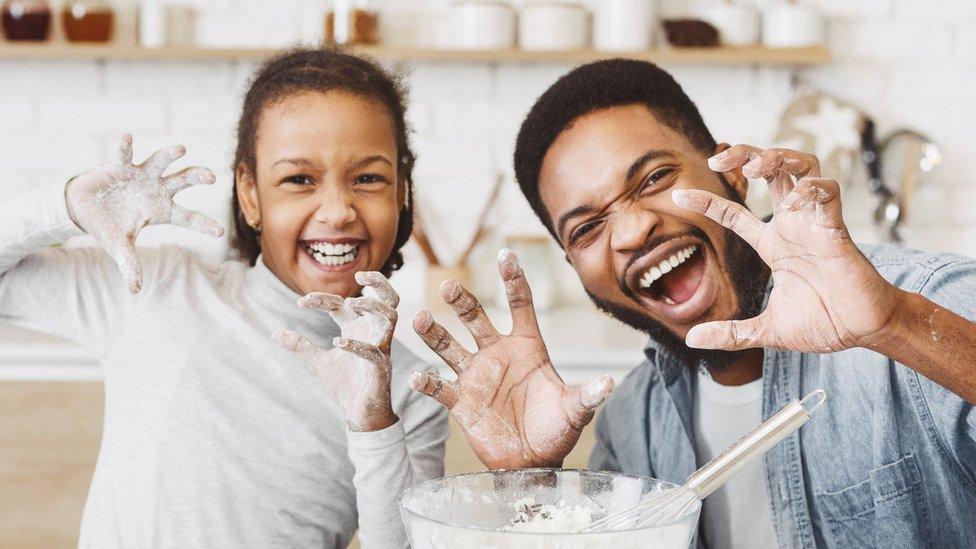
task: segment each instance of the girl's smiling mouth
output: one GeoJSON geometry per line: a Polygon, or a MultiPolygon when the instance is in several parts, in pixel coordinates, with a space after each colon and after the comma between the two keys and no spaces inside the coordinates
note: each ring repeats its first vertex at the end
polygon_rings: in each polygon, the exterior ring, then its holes
{"type": "Polygon", "coordinates": [[[361,263],[366,254],[362,253],[367,242],[363,239],[343,238],[344,239],[314,240],[301,240],[300,244],[303,254],[316,269],[329,272],[341,272],[349,270],[361,263]]]}

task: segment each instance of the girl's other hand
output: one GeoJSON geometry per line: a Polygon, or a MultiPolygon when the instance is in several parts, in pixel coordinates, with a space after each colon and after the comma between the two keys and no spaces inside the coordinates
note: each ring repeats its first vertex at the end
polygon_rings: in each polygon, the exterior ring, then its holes
{"type": "Polygon", "coordinates": [[[98,240],[118,265],[132,293],[140,291],[142,283],[142,273],[135,251],[135,242],[140,230],[147,225],[171,223],[217,237],[224,235],[224,229],[212,219],[174,203],[173,196],[180,191],[193,185],[215,183],[215,176],[210,170],[193,166],[167,176],[162,175],[170,164],[185,154],[186,150],[181,146],[170,147],[156,152],[140,165],[132,164],[132,137],[127,134],[122,137],[116,162],[96,168],[71,180],[66,187],[66,201],[69,215],[78,227],[98,240]]]}
{"type": "Polygon", "coordinates": [[[353,431],[377,431],[393,425],[398,419],[392,410],[390,391],[391,372],[390,349],[397,318],[396,308],[400,298],[387,279],[380,272],[358,272],[356,281],[364,286],[363,297],[344,298],[336,295],[316,292],[299,299],[299,307],[325,309],[340,327],[342,336],[333,340],[334,348],[326,350],[316,347],[300,334],[285,329],[273,335],[273,339],[280,346],[301,356],[312,373],[321,381],[331,398],[342,408],[353,431]]]}

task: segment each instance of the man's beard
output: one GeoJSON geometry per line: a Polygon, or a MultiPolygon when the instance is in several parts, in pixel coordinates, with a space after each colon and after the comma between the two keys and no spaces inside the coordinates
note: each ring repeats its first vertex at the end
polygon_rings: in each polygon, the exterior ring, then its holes
{"type": "MultiPolygon", "coordinates": [[[[743,352],[692,348],[662,325],[648,315],[624,306],[599,298],[587,289],[587,293],[596,306],[620,321],[638,330],[648,334],[654,341],[675,355],[685,364],[694,369],[705,369],[710,372],[720,372],[740,358],[743,352]]],[[[738,312],[731,318],[721,320],[738,320],[752,318],[760,313],[765,296],[766,282],[766,267],[756,251],[737,235],[728,230],[728,240],[724,259],[739,306],[738,312]]]]}

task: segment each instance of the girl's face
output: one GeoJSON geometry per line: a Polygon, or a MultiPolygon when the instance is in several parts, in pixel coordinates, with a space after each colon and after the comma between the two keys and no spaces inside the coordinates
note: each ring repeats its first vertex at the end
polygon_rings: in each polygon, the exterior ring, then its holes
{"type": "Polygon", "coordinates": [[[250,174],[243,168],[238,169],[238,195],[245,218],[251,224],[260,220],[260,242],[264,264],[284,283],[299,294],[321,291],[346,297],[358,294],[361,288],[353,278],[357,271],[379,270],[391,254],[397,231],[399,212],[404,204],[405,188],[398,180],[395,128],[388,111],[381,103],[347,92],[335,91],[326,93],[308,92],[295,94],[265,107],[259,119],[255,151],[255,174],[250,174]]]}

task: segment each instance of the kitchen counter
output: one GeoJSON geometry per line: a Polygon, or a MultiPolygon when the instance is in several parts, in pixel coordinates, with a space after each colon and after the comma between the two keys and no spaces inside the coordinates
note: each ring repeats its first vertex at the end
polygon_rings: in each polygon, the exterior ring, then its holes
{"type": "MultiPolygon", "coordinates": [[[[609,318],[587,304],[556,308],[539,314],[539,322],[553,362],[567,383],[577,384],[598,373],[609,373],[619,382],[642,358],[642,348],[647,337],[609,318]]],[[[76,344],[53,336],[0,323],[0,381],[96,381],[102,378],[101,367],[88,351],[76,344]]],[[[399,309],[402,316],[396,331],[396,337],[414,352],[432,364],[442,365],[442,361],[424,344],[411,328],[412,311],[420,309],[419,304],[402,303],[399,309]]],[[[473,348],[472,340],[460,322],[450,312],[434,312],[434,316],[464,345],[473,348]]],[[[489,308],[488,313],[503,334],[511,328],[507,311],[489,308]]]]}

